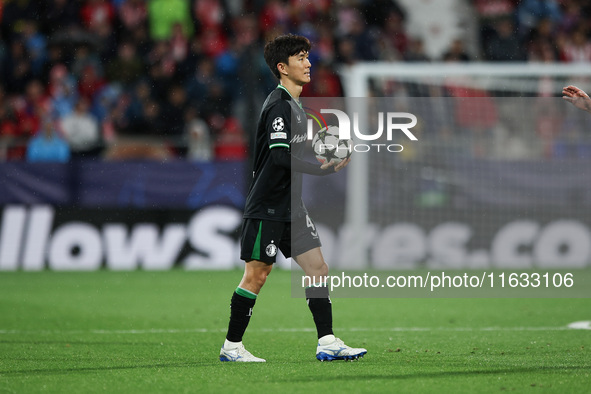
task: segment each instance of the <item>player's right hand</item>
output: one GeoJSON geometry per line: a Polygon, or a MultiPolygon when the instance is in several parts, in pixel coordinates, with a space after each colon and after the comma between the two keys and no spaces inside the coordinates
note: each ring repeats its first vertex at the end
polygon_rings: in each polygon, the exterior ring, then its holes
{"type": "Polygon", "coordinates": [[[332,166],[334,166],[334,171],[337,172],[346,167],[349,163],[351,159],[350,157],[342,161],[335,165],[335,161],[331,160],[332,161],[324,163],[321,167],[322,169],[326,169],[332,166]]]}

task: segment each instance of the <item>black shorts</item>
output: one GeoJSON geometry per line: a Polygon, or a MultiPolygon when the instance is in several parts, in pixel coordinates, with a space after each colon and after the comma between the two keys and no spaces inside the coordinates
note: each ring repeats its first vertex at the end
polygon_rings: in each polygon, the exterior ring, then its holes
{"type": "Polygon", "coordinates": [[[295,222],[284,222],[247,218],[243,219],[240,244],[241,244],[241,253],[240,258],[245,261],[258,260],[270,264],[275,263],[278,250],[282,252],[285,257],[297,256],[321,245],[316,228],[310,217],[306,215],[295,222]]]}

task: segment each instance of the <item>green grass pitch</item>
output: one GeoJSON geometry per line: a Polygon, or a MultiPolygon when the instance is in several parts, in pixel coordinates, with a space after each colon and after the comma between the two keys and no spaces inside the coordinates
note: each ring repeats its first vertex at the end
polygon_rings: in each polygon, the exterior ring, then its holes
{"type": "Polygon", "coordinates": [[[220,363],[218,357],[229,315],[229,299],[242,275],[240,271],[209,272],[172,270],[165,272],[95,272],[91,273],[25,272],[0,272],[0,392],[30,393],[43,392],[68,393],[108,392],[134,393],[233,392],[239,393],[306,392],[494,393],[508,391],[523,393],[588,393],[591,386],[591,331],[567,329],[569,322],[591,320],[591,299],[333,299],[335,332],[348,344],[368,348],[368,355],[356,362],[319,363],[315,358],[316,337],[311,316],[303,299],[290,298],[290,272],[276,270],[272,273],[257,303],[244,343],[255,355],[268,359],[266,364],[220,363]]]}

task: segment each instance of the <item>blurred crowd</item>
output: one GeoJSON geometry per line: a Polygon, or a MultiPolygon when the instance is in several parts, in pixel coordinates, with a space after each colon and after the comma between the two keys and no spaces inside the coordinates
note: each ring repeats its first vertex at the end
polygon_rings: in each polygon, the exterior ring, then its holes
{"type": "Polygon", "coordinates": [[[5,0],[0,3],[0,160],[67,161],[74,158],[137,159],[163,159],[179,157],[202,161],[245,159],[262,101],[276,84],[262,57],[262,47],[269,38],[288,32],[306,35],[314,43],[311,58],[313,73],[312,83],[305,87],[304,96],[343,96],[342,86],[335,69],[339,65],[378,60],[403,62],[428,61],[496,61],[591,62],[591,3],[581,0],[473,0],[468,3],[478,20],[477,50],[467,51],[464,38],[457,37],[439,59],[425,54],[423,39],[409,34],[406,11],[401,0],[317,0],[313,2],[289,0],[5,0]]]}

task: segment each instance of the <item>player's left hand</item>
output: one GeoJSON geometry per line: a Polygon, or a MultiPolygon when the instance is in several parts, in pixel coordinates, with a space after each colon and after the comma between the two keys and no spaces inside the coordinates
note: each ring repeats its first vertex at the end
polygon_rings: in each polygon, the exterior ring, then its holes
{"type": "Polygon", "coordinates": [[[563,88],[562,94],[564,99],[568,101],[578,108],[586,111],[591,112],[591,100],[589,96],[581,89],[573,85],[568,86],[563,88]]]}
{"type": "Polygon", "coordinates": [[[321,169],[326,169],[332,166],[334,166],[334,171],[337,172],[346,167],[349,163],[351,159],[350,157],[342,161],[337,164],[332,160],[329,162],[322,164],[321,169]]]}

